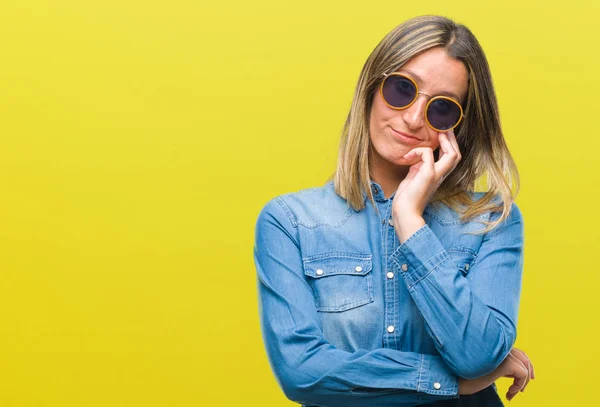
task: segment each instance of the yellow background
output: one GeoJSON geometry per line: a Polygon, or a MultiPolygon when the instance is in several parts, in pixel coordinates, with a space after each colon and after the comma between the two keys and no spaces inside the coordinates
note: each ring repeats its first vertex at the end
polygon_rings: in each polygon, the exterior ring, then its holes
{"type": "MultiPolygon", "coordinates": [[[[381,38],[403,20],[421,14],[443,14],[470,26],[486,51],[495,81],[506,138],[520,171],[523,188],[517,200],[525,218],[526,256],[517,346],[526,351],[534,363],[536,378],[509,405],[532,406],[594,405],[597,401],[599,281],[598,159],[599,32],[599,2],[506,1],[499,3],[473,1],[383,2],[346,1],[260,2],[5,0],[0,10],[0,406],[290,406],[272,376],[260,337],[252,247],[256,217],[265,202],[279,194],[322,184],[334,169],[339,137],[362,65],[381,38]]],[[[511,381],[502,378],[497,385],[504,395],[511,381]]]]}

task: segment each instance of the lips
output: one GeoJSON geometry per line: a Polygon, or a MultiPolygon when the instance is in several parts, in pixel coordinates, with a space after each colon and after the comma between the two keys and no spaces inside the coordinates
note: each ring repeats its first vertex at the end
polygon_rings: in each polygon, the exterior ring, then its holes
{"type": "Polygon", "coordinates": [[[415,137],[408,135],[407,134],[403,132],[397,131],[392,128],[392,131],[395,139],[404,144],[409,145],[418,145],[423,141],[415,137]]]}
{"type": "Polygon", "coordinates": [[[408,138],[414,139],[420,141],[422,140],[412,135],[399,131],[396,130],[392,128],[392,130],[396,133],[408,138]]]}

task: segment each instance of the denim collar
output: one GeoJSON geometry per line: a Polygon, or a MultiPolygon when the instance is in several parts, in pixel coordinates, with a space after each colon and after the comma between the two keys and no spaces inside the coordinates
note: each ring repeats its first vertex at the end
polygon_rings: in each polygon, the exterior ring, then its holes
{"type": "MultiPolygon", "coordinates": [[[[390,199],[393,199],[396,191],[394,191],[390,197],[386,199],[384,195],[384,192],[382,188],[378,183],[374,181],[370,181],[370,185],[374,200],[378,202],[384,202],[390,199]]],[[[367,200],[368,199],[366,191],[363,191],[363,197],[365,204],[367,200]]]]}

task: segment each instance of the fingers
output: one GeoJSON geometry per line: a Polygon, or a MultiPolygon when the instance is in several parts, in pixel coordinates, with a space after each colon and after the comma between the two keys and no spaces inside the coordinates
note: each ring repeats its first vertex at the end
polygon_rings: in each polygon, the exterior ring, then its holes
{"type": "Polygon", "coordinates": [[[524,351],[517,349],[518,351],[522,353],[529,363],[529,367],[531,378],[531,379],[535,379],[535,375],[533,365],[530,359],[525,353],[524,351]]]}
{"type": "Polygon", "coordinates": [[[529,378],[527,383],[529,383],[529,380],[534,379],[535,377],[533,366],[531,361],[524,351],[521,350],[517,348],[513,347],[511,351],[511,353],[515,354],[524,365],[525,365],[529,372],[529,378]]]}
{"type": "Polygon", "coordinates": [[[457,165],[461,158],[461,157],[454,133],[451,129],[447,132],[443,132],[439,133],[439,139],[440,145],[439,158],[437,162],[434,161],[432,148],[426,147],[418,147],[411,150],[403,156],[406,159],[420,158],[424,165],[429,169],[434,169],[436,180],[439,184],[457,165]]]}
{"type": "Polygon", "coordinates": [[[506,395],[507,399],[510,400],[520,391],[522,390],[528,381],[529,376],[529,372],[526,366],[522,363],[520,359],[515,356],[511,350],[507,357],[513,362],[512,369],[512,373],[509,374],[508,377],[514,377],[513,384],[509,388],[506,395]]]}
{"type": "Polygon", "coordinates": [[[454,147],[456,151],[459,155],[459,157],[462,157],[458,143],[455,135],[453,129],[450,130],[446,132],[447,135],[449,140],[454,147]]]}
{"type": "Polygon", "coordinates": [[[523,387],[520,391],[524,391],[531,377],[530,369],[529,364],[530,364],[529,360],[523,351],[522,351],[518,349],[514,348],[511,350],[511,354],[512,354],[517,357],[517,358],[523,365],[527,370],[528,374],[526,378],[526,380],[523,387]]]}
{"type": "Polygon", "coordinates": [[[444,177],[454,169],[458,163],[460,158],[458,152],[457,152],[445,133],[440,133],[439,136],[440,147],[440,151],[439,160],[435,163],[436,171],[441,177],[444,177]]]}
{"type": "Polygon", "coordinates": [[[420,158],[426,168],[433,170],[434,168],[434,161],[433,152],[431,148],[427,147],[417,147],[408,152],[404,157],[404,158],[408,159],[416,157],[420,158]]]}
{"type": "MultiPolygon", "coordinates": [[[[443,135],[445,135],[447,140],[449,141],[453,149],[458,155],[460,161],[460,155],[461,157],[460,151],[453,129],[452,129],[445,132],[439,132],[438,135],[438,141],[442,142],[443,135]]],[[[439,157],[441,158],[444,153],[443,149],[441,147],[440,149],[440,153],[439,157]]]]}
{"type": "Polygon", "coordinates": [[[436,163],[434,160],[433,151],[430,147],[418,147],[413,149],[403,157],[406,159],[420,158],[425,166],[435,174],[436,180],[438,182],[446,176],[449,172],[455,168],[456,164],[456,154],[449,143],[447,139],[440,144],[440,149],[444,152],[436,163]]]}
{"type": "Polygon", "coordinates": [[[525,377],[523,376],[529,374],[526,372],[524,372],[523,375],[514,378],[513,384],[510,386],[506,394],[506,399],[510,400],[516,396],[521,390],[523,388],[525,381],[525,377]]]}

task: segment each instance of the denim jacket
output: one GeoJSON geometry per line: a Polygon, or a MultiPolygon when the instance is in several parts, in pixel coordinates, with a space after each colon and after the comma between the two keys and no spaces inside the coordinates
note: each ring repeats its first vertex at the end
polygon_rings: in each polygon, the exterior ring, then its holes
{"type": "MultiPolygon", "coordinates": [[[[254,260],[256,265],[261,329],[270,365],[281,388],[289,399],[307,406],[414,406],[433,403],[439,406],[465,406],[502,406],[494,384],[481,392],[481,402],[474,401],[479,393],[468,397],[458,395],[458,377],[472,379],[491,373],[504,359],[515,343],[523,264],[523,220],[519,209],[514,202],[509,217],[487,234],[467,234],[486,226],[476,220],[497,220],[501,212],[488,212],[466,222],[459,221],[457,212],[444,205],[428,203],[422,215],[426,223],[400,245],[391,220],[392,196],[386,199],[379,183],[370,182],[379,214],[364,195],[366,207],[356,212],[334,190],[331,180],[323,186],[280,195],[267,202],[258,215],[255,231],[254,260]]],[[[484,193],[475,192],[471,196],[478,200],[484,193]]]]}

